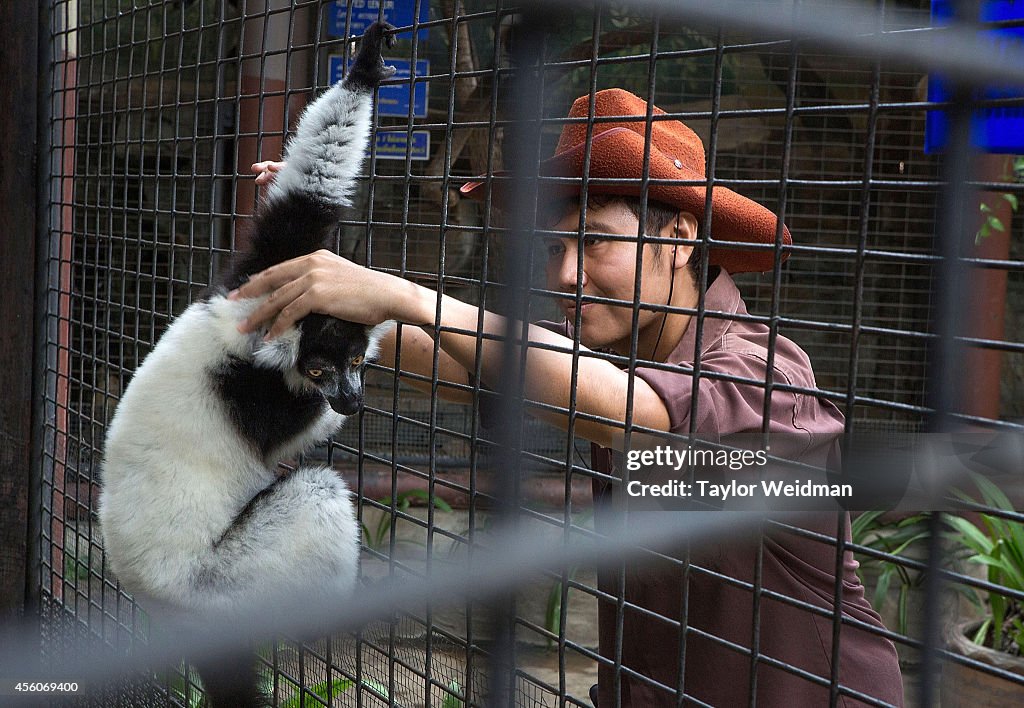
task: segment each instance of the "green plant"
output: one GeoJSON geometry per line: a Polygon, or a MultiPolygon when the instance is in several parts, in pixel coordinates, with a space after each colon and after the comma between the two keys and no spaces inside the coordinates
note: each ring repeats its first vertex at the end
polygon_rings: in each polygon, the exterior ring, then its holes
{"type": "MultiPolygon", "coordinates": [[[[280,708],[312,708],[323,703],[323,705],[337,705],[336,698],[357,686],[355,681],[345,678],[338,678],[328,682],[322,682],[303,690],[296,684],[289,680],[288,682],[295,692],[288,700],[280,704],[280,708]],[[316,696],[319,702],[310,698],[310,693],[316,696]]],[[[385,685],[368,679],[362,679],[361,684],[366,687],[371,688],[385,700],[389,700],[389,693],[385,685]]]]}
{"type": "Polygon", "coordinates": [[[365,545],[370,549],[379,551],[384,549],[387,544],[391,528],[397,517],[396,512],[407,512],[415,498],[433,505],[437,509],[447,512],[452,512],[450,505],[442,499],[436,496],[430,496],[426,490],[420,489],[412,489],[398,494],[393,505],[390,497],[379,499],[378,503],[387,507],[372,532],[365,522],[361,522],[365,545]],[[396,513],[390,513],[392,505],[396,513]]]}
{"type": "MultiPolygon", "coordinates": [[[[545,614],[545,628],[553,634],[558,635],[561,629],[562,589],[563,586],[561,581],[556,581],[549,591],[545,614]]],[[[577,565],[572,565],[567,568],[567,580],[571,582],[575,577],[579,569],[577,565]]],[[[551,644],[550,638],[547,644],[551,644]]]]}
{"type": "MultiPolygon", "coordinates": [[[[1024,523],[980,511],[981,528],[963,517],[949,516],[947,522],[954,532],[949,535],[967,557],[965,561],[983,566],[989,583],[1017,593],[1024,593],[1024,523]]],[[[985,618],[971,639],[974,643],[1015,655],[1024,655],[1024,603],[995,589],[979,592],[970,587],[965,593],[985,614],[985,618]]],[[[981,503],[994,510],[1013,512],[1014,508],[1007,497],[995,484],[982,476],[974,476],[974,481],[981,495],[981,503]]],[[[957,496],[967,502],[978,503],[971,496],[957,491],[957,496]]]]}
{"type": "Polygon", "coordinates": [[[462,691],[460,684],[456,681],[452,680],[448,685],[445,697],[442,699],[441,708],[464,708],[464,703],[458,696],[462,691]]]}
{"type": "Polygon", "coordinates": [[[322,682],[310,687],[305,691],[291,681],[287,682],[294,687],[295,693],[286,701],[280,704],[281,708],[299,708],[318,705],[316,701],[308,700],[308,694],[312,693],[326,705],[332,704],[333,699],[349,690],[356,685],[354,681],[344,678],[338,678],[328,682],[322,682]]]}
{"type": "MultiPolygon", "coordinates": [[[[851,535],[853,543],[895,556],[900,556],[925,542],[929,535],[927,513],[919,513],[896,520],[886,520],[884,511],[869,511],[859,515],[851,524],[851,535]]],[[[923,574],[898,562],[861,554],[858,558],[861,567],[858,571],[864,581],[863,570],[878,569],[872,604],[877,611],[881,611],[887,604],[889,591],[894,581],[898,584],[897,606],[896,610],[897,624],[896,631],[906,636],[908,628],[908,608],[911,592],[922,586],[924,579],[923,574]]]]}
{"type": "Polygon", "coordinates": [[[490,532],[494,524],[495,517],[487,514],[478,514],[475,524],[471,527],[467,526],[462,528],[451,541],[447,551],[449,558],[454,558],[459,551],[463,549],[468,549],[470,542],[470,534],[475,532],[478,539],[480,534],[485,534],[490,532]]]}
{"type": "MultiPolygon", "coordinates": [[[[979,206],[982,218],[982,224],[975,236],[975,243],[979,244],[994,231],[1005,232],[1006,228],[1001,219],[996,216],[992,205],[983,200],[979,206]]],[[[1008,163],[1012,170],[1003,175],[1005,180],[1014,179],[1019,182],[1024,178],[1024,156],[1013,156],[1008,163]]],[[[998,194],[997,198],[1006,201],[1010,206],[1012,212],[1016,213],[1019,208],[1019,199],[1016,194],[1004,192],[998,194]]]]}
{"type": "Polygon", "coordinates": [[[167,686],[167,689],[174,704],[184,706],[188,708],[206,708],[207,704],[201,681],[196,671],[188,663],[182,662],[175,670],[158,678],[159,682],[167,686]]]}
{"type": "Polygon", "coordinates": [[[89,568],[90,558],[87,553],[84,560],[75,555],[69,551],[65,549],[64,560],[64,580],[70,580],[81,581],[86,580],[89,576],[89,568]]]}
{"type": "MultiPolygon", "coordinates": [[[[558,635],[561,630],[562,591],[563,587],[561,580],[555,582],[549,591],[545,613],[545,622],[544,627],[553,634],[558,635]]],[[[593,517],[593,510],[588,510],[579,515],[574,523],[581,526],[588,525],[593,517]]],[[[566,567],[566,578],[567,582],[573,581],[580,567],[574,564],[566,567]]],[[[548,645],[552,644],[549,638],[548,645]]]]}

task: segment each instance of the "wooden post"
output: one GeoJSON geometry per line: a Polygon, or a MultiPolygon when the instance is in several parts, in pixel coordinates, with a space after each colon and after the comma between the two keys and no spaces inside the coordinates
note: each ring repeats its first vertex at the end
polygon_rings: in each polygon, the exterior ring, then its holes
{"type": "MultiPolygon", "coordinates": [[[[965,324],[966,336],[996,341],[1005,341],[1005,312],[1008,274],[1006,270],[978,268],[972,269],[967,296],[970,300],[971,315],[965,324]]],[[[963,413],[995,420],[1000,419],[1000,389],[1003,353],[999,350],[968,346],[965,353],[966,362],[963,413]]],[[[1011,221],[1014,215],[1008,202],[1002,199],[999,192],[979,192],[971,202],[972,218],[965,220],[975,230],[965,236],[973,241],[977,230],[983,222],[979,204],[985,203],[1007,228],[1004,232],[994,230],[973,248],[973,256],[980,258],[1003,260],[1009,259],[1011,221]]],[[[978,157],[978,176],[984,181],[994,182],[1006,179],[1008,155],[983,155],[978,157]]]]}
{"type": "Polygon", "coordinates": [[[40,5],[28,2],[0,2],[0,26],[6,28],[0,47],[0,105],[7,107],[0,111],[0,151],[7,166],[0,171],[0,202],[4,210],[4,232],[0,238],[0,283],[4,283],[0,301],[0,369],[3,383],[0,395],[0,618],[20,614],[25,607],[28,552],[28,501],[32,448],[33,371],[35,330],[35,270],[37,234],[37,143],[39,74],[38,70],[40,5]]]}

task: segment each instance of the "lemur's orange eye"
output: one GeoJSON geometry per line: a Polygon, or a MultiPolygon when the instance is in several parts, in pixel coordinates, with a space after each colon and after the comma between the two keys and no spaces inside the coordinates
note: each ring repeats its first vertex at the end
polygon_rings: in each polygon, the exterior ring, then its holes
{"type": "Polygon", "coordinates": [[[351,366],[356,367],[360,366],[364,360],[364,355],[359,355],[351,360],[351,366]]]}
{"type": "Polygon", "coordinates": [[[311,378],[317,379],[323,376],[323,370],[319,369],[307,369],[307,375],[311,378]]]}

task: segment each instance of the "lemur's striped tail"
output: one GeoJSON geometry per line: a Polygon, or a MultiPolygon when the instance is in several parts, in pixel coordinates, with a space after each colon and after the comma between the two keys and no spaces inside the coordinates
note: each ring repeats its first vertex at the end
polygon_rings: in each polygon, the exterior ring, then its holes
{"type": "Polygon", "coordinates": [[[276,203],[294,196],[311,197],[333,207],[350,207],[349,199],[362,165],[368,142],[372,107],[372,94],[364,90],[352,90],[345,81],[337,84],[321,96],[307,108],[285,150],[286,166],[271,185],[267,194],[267,206],[272,209],[276,203]]]}
{"type": "Polygon", "coordinates": [[[240,255],[222,285],[228,288],[237,287],[246,277],[275,264],[330,246],[343,209],[350,206],[350,197],[364,160],[371,127],[373,91],[380,82],[394,74],[395,69],[385,65],[380,53],[382,44],[393,47],[395,36],[386,32],[394,28],[384,23],[374,23],[364,33],[357,55],[345,79],[332,87],[306,108],[285,148],[286,166],[275,178],[257,212],[247,253],[240,255]]]}
{"type": "Polygon", "coordinates": [[[350,205],[349,198],[366,151],[372,114],[372,94],[378,84],[395,73],[395,69],[385,65],[380,53],[382,42],[389,46],[394,46],[395,36],[385,32],[391,25],[375,24],[367,29],[361,41],[359,51],[345,79],[330,89],[307,108],[285,150],[286,167],[271,185],[267,198],[269,205],[294,193],[311,196],[333,206],[344,207],[350,205]]]}

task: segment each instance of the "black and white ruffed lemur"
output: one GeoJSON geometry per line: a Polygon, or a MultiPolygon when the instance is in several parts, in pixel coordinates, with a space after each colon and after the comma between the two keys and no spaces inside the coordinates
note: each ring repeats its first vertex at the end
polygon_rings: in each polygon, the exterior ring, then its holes
{"type": "MultiPolygon", "coordinates": [[[[331,436],[362,403],[362,369],[384,330],[312,313],[278,339],[264,343],[262,333],[242,334],[236,329],[260,300],[228,300],[226,293],[266,267],[330,246],[362,164],[371,127],[374,89],[396,71],[382,62],[381,45],[394,46],[390,25],[379,23],[367,28],[347,77],[319,97],[304,112],[285,149],[285,163],[256,212],[249,249],[238,257],[210,296],[193,303],[171,325],[135,373],[116,410],[105,443],[99,513],[107,562],[121,582],[148,609],[196,618],[223,615],[245,618],[246,608],[292,589],[338,594],[352,591],[357,578],[360,534],[348,488],[329,468],[306,466],[280,477],[275,466],[331,436]]],[[[257,690],[255,668],[251,656],[199,670],[215,708],[265,704],[257,690]]]]}

